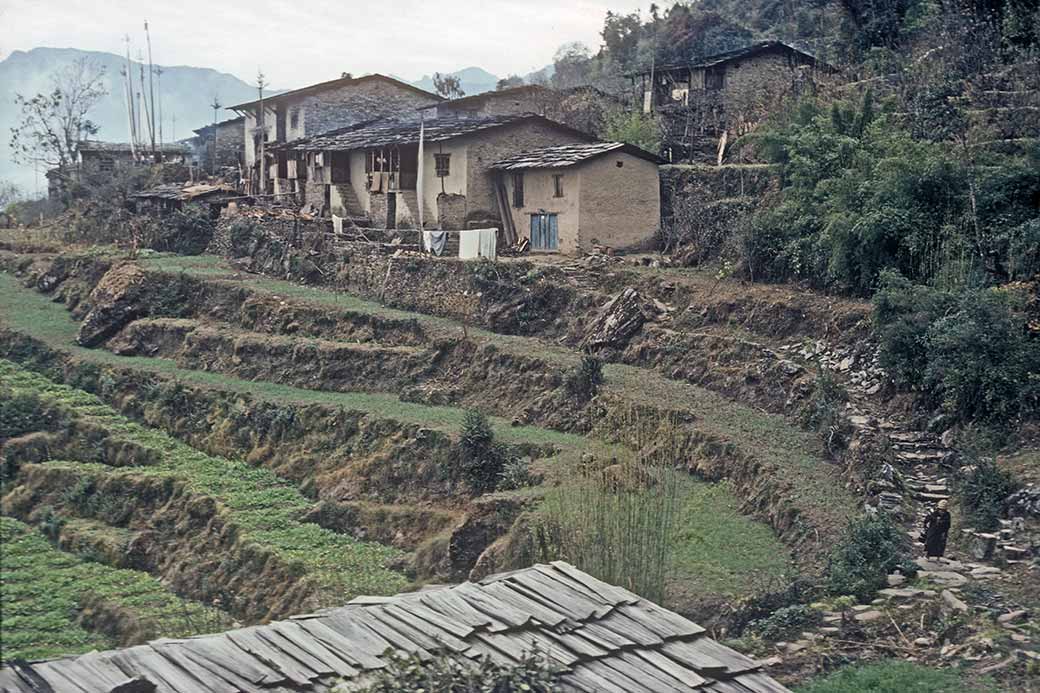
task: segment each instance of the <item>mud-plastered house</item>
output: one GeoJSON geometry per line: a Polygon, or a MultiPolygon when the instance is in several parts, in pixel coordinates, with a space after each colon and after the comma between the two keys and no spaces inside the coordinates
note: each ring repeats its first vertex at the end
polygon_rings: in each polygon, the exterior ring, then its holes
{"type": "Polygon", "coordinates": [[[645,113],[659,113],[664,134],[663,153],[669,160],[699,159],[716,160],[720,141],[724,136],[728,139],[750,131],[788,98],[817,89],[818,82],[834,79],[834,69],[811,54],[782,42],[773,40],[705,57],[692,63],[661,65],[632,74],[645,113]]]}
{"type": "Polygon", "coordinates": [[[442,101],[441,97],[385,75],[371,74],[359,77],[349,75],[229,107],[244,116],[244,141],[243,162],[247,173],[247,190],[254,194],[266,193],[286,196],[302,193],[302,176],[291,168],[296,165],[285,156],[274,153],[274,146],[310,136],[388,116],[418,121],[418,108],[442,101]],[[264,152],[264,163],[262,171],[260,151],[264,152]]]}
{"type": "Polygon", "coordinates": [[[660,213],[658,166],[662,161],[659,157],[634,146],[616,142],[592,142],[551,146],[527,151],[492,163],[490,169],[508,180],[507,192],[509,196],[505,225],[514,229],[518,238],[527,238],[532,252],[561,252],[571,254],[601,246],[623,249],[640,249],[650,242],[658,228],[660,213]]]}

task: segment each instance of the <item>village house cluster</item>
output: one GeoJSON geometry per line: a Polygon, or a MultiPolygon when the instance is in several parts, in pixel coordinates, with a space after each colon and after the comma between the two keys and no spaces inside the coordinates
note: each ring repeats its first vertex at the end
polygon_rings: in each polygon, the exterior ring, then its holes
{"type": "MultiPolygon", "coordinates": [[[[384,74],[351,75],[229,106],[236,116],[195,130],[195,137],[162,153],[166,161],[191,164],[192,194],[179,195],[167,188],[145,197],[161,210],[204,195],[212,201],[230,198],[226,183],[241,195],[335,220],[335,228],[437,230],[498,229],[498,244],[538,252],[575,254],[605,247],[623,251],[649,248],[661,223],[659,165],[675,161],[721,163],[728,138],[748,131],[784,98],[815,86],[817,74],[829,71],[810,54],[772,40],[683,65],[662,65],[630,76],[633,86],[632,108],[658,115],[664,135],[661,151],[650,152],[629,144],[602,141],[590,132],[595,114],[576,119],[567,107],[574,99],[625,108],[624,101],[587,87],[562,91],[531,84],[449,100],[384,74]],[[198,188],[203,177],[220,188],[198,188]]],[[[83,163],[106,171],[133,157],[127,146],[93,143],[82,151],[83,163]]]]}

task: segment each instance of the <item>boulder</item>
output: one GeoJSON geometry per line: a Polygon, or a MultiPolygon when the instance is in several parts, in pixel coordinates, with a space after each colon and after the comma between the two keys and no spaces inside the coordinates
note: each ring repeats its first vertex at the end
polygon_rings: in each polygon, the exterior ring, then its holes
{"type": "Polygon", "coordinates": [[[968,605],[964,601],[960,599],[949,590],[942,590],[941,597],[944,607],[956,612],[967,613],[969,609],[968,605]]]}
{"type": "Polygon", "coordinates": [[[123,263],[112,268],[104,275],[91,293],[90,302],[92,307],[81,323],[77,336],[77,343],[86,347],[97,346],[115,334],[132,320],[145,314],[147,310],[144,299],[146,274],[138,265],[130,263],[123,263]]]}
{"type": "Polygon", "coordinates": [[[631,338],[641,329],[645,322],[656,318],[657,312],[648,302],[644,301],[640,294],[632,288],[626,288],[611,299],[590,326],[581,344],[582,349],[593,351],[606,347],[623,349],[631,338]]]}
{"type": "Polygon", "coordinates": [[[926,570],[918,572],[918,578],[923,579],[945,587],[959,587],[968,582],[968,578],[958,573],[950,571],[937,571],[926,570]]]}

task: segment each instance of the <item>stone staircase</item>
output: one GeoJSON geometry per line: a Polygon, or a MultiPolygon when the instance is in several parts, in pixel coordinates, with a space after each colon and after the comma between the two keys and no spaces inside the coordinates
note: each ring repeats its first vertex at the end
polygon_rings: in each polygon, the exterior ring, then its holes
{"type": "Polygon", "coordinates": [[[349,222],[349,226],[355,229],[360,228],[368,228],[372,226],[371,219],[364,209],[351,184],[337,184],[335,187],[344,206],[345,217],[349,222]]]}
{"type": "MultiPolygon", "coordinates": [[[[415,190],[402,190],[397,192],[398,228],[418,228],[419,224],[418,215],[418,197],[415,190]]],[[[437,226],[437,215],[431,211],[424,201],[423,214],[423,223],[429,229],[437,226]]]]}

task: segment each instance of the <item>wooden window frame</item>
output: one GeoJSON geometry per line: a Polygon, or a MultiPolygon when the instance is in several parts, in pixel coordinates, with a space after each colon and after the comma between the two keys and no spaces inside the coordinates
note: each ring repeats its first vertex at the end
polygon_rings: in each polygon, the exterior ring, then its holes
{"type": "Polygon", "coordinates": [[[451,153],[434,153],[435,167],[436,177],[443,178],[450,176],[450,163],[451,153]]]}
{"type": "Polygon", "coordinates": [[[553,182],[554,198],[564,198],[564,193],[563,182],[564,174],[553,174],[552,178],[553,182]]]}
{"type": "Polygon", "coordinates": [[[512,174],[513,180],[513,207],[518,209],[524,207],[524,177],[522,171],[517,171],[512,174]]]}

